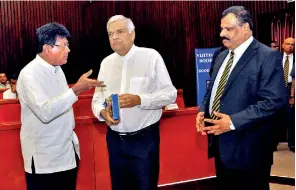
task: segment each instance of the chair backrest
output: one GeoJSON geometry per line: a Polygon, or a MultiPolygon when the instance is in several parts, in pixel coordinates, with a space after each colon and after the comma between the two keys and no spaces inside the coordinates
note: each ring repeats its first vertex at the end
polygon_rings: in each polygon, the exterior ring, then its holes
{"type": "Polygon", "coordinates": [[[0,88],[0,99],[3,99],[3,93],[10,88],[0,88]]]}
{"type": "Polygon", "coordinates": [[[177,91],[177,95],[176,102],[179,108],[185,108],[184,100],[183,95],[183,89],[178,89],[177,91]]]}

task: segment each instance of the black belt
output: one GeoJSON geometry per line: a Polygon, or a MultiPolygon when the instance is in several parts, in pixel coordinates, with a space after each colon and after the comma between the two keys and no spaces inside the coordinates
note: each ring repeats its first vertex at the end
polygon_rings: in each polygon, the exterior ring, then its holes
{"type": "Polygon", "coordinates": [[[109,126],[108,130],[111,132],[120,136],[132,136],[143,133],[144,132],[149,131],[158,125],[159,125],[159,121],[151,125],[141,129],[137,131],[131,132],[119,132],[112,130],[109,126]]]}

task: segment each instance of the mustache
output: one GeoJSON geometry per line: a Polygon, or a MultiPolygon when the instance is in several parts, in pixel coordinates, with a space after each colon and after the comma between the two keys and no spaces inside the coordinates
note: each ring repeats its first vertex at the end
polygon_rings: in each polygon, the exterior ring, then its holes
{"type": "Polygon", "coordinates": [[[221,40],[225,40],[223,39],[227,40],[231,40],[229,38],[225,37],[221,37],[221,40]]]}

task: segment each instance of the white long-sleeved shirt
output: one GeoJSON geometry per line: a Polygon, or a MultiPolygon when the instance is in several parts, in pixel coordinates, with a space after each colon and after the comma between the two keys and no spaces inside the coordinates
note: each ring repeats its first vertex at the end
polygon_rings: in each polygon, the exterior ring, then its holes
{"type": "Polygon", "coordinates": [[[282,62],[283,66],[283,69],[285,64],[286,58],[288,55],[289,63],[289,69],[288,74],[289,72],[288,77],[288,83],[291,83],[292,81],[292,77],[290,75],[291,72],[293,67],[293,56],[295,55],[291,54],[287,55],[284,51],[283,56],[282,62]]]}
{"type": "Polygon", "coordinates": [[[106,87],[103,88],[97,87],[94,94],[92,102],[92,109],[94,114],[99,120],[103,120],[100,115],[101,110],[104,109],[103,101],[112,94],[123,94],[127,93],[132,94],[139,95],[142,104],[131,108],[120,108],[120,120],[119,124],[115,126],[111,126],[112,130],[120,132],[134,132],[153,124],[160,119],[162,112],[162,107],[163,107],[176,101],[177,91],[174,86],[173,86],[164,62],[160,54],[155,50],[147,48],[137,47],[134,44],[126,56],[121,56],[116,53],[111,54],[102,61],[98,77],[98,80],[103,80],[106,87]]]}
{"type": "Polygon", "coordinates": [[[10,90],[12,89],[9,89],[3,92],[3,99],[17,99],[17,93],[14,93],[10,90]]]}
{"type": "Polygon", "coordinates": [[[69,89],[65,76],[62,70],[59,66],[53,66],[43,60],[38,54],[35,59],[25,66],[20,73],[17,84],[17,90],[19,99],[21,106],[21,132],[20,134],[22,153],[24,161],[24,167],[26,172],[31,173],[31,162],[33,156],[36,173],[50,173],[69,170],[76,167],[75,154],[73,147],[73,143],[78,156],[79,154],[79,145],[77,136],[73,131],[75,124],[72,104],[77,101],[77,97],[71,89],[69,89]]]}
{"type": "MultiPolygon", "coordinates": [[[[212,113],[212,109],[213,103],[218,87],[220,80],[227,64],[228,60],[229,60],[231,51],[229,51],[229,52],[222,64],[218,72],[215,80],[214,83],[211,94],[209,108],[209,113],[212,113]]],[[[233,62],[229,72],[229,74],[227,79],[227,81],[232,71],[243,54],[250,45],[254,39],[252,35],[249,39],[244,42],[239,46],[235,49],[233,50],[234,52],[233,62]]],[[[231,120],[230,123],[230,128],[233,130],[235,130],[235,126],[233,124],[231,120]]]]}

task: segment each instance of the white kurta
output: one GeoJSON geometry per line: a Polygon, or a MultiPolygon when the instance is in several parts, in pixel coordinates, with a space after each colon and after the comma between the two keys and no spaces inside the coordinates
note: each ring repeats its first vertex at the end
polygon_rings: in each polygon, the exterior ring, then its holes
{"type": "Polygon", "coordinates": [[[38,54],[35,59],[25,66],[20,73],[17,84],[17,91],[21,106],[21,132],[20,136],[21,140],[22,155],[23,155],[25,171],[31,174],[31,162],[33,156],[36,173],[50,173],[68,170],[76,167],[75,154],[73,147],[73,142],[75,146],[77,154],[79,155],[79,145],[77,137],[73,130],[75,126],[72,104],[77,101],[77,97],[71,89],[69,89],[65,76],[62,70],[59,66],[53,66],[44,61],[38,54]]]}

